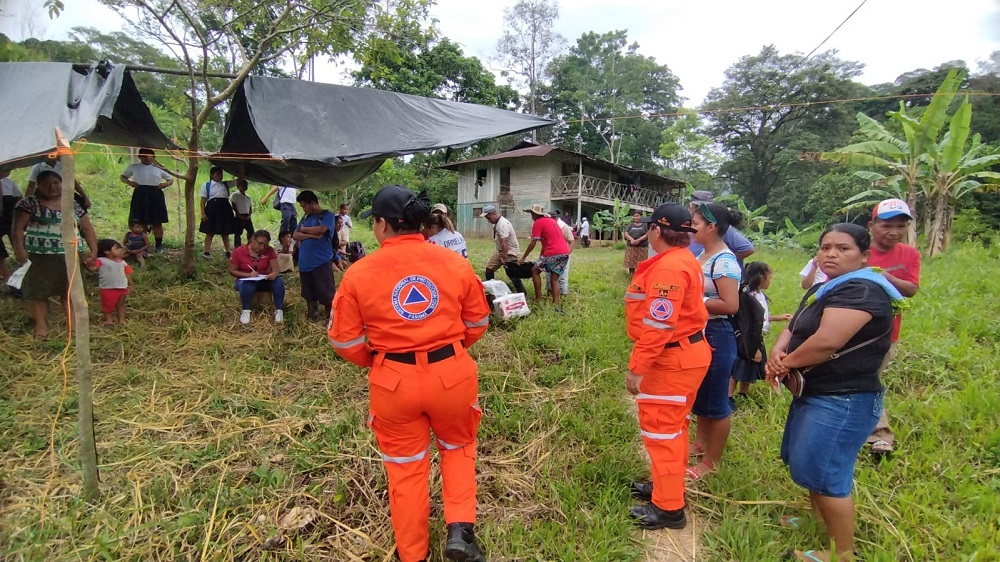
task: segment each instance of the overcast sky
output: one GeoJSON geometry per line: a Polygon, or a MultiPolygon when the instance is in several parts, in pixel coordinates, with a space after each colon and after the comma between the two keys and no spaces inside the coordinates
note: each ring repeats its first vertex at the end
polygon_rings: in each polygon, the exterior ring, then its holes
{"type": "MultiPolygon", "coordinates": [[[[810,51],[859,5],[862,0],[826,0],[822,2],[797,0],[575,0],[562,2],[556,30],[572,44],[582,33],[628,29],[630,40],[640,43],[640,52],[666,65],[679,77],[688,106],[698,105],[710,88],[721,85],[725,69],[744,55],[757,53],[764,44],[775,44],[782,53],[810,51]]],[[[820,50],[838,49],[842,58],[865,63],[863,83],[891,82],[901,73],[921,67],[931,68],[949,60],[964,59],[975,70],[976,63],[1000,48],[1000,0],[869,0],[820,50]]],[[[0,18],[0,30],[16,40],[31,34],[49,39],[64,39],[72,26],[88,25],[105,31],[122,30],[118,17],[94,0],[67,0],[64,14],[53,22],[40,10],[41,0],[0,0],[5,17],[0,18]],[[25,6],[35,6],[35,17],[27,16],[25,6]]],[[[439,0],[432,12],[443,34],[464,47],[466,54],[482,58],[488,65],[502,31],[503,9],[517,0],[439,0]]],[[[343,83],[343,69],[330,64],[317,68],[317,80],[343,83]]]]}

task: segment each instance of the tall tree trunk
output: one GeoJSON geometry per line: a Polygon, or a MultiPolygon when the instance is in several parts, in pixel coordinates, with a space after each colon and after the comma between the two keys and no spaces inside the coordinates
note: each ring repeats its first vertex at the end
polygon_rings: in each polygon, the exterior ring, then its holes
{"type": "Polygon", "coordinates": [[[943,249],[946,250],[950,247],[952,240],[952,229],[956,211],[955,205],[951,204],[948,207],[947,218],[944,231],[944,240],[943,249]]]}
{"type": "Polygon", "coordinates": [[[200,224],[196,220],[196,201],[195,192],[199,163],[198,150],[200,141],[198,128],[192,127],[191,137],[188,148],[188,154],[187,169],[184,184],[184,194],[186,210],[186,223],[184,245],[182,256],[181,272],[183,276],[191,278],[195,276],[195,239],[196,225],[200,224]]]}
{"type": "Polygon", "coordinates": [[[927,234],[929,249],[929,256],[934,257],[942,251],[944,243],[944,231],[949,211],[947,199],[947,195],[943,194],[935,197],[934,204],[934,214],[932,222],[931,231],[927,234]]]}
{"type": "MultiPolygon", "coordinates": [[[[932,228],[932,219],[934,214],[931,209],[931,202],[928,201],[923,210],[923,231],[927,239],[928,245],[931,238],[929,238],[932,228]]],[[[916,213],[920,212],[916,207],[911,207],[911,212],[916,213]]],[[[912,246],[916,247],[916,239],[914,236],[914,242],[909,244],[912,246]]],[[[916,219],[910,223],[915,229],[916,219]]]]}
{"type": "MultiPolygon", "coordinates": [[[[86,501],[92,501],[99,496],[99,482],[93,412],[93,390],[89,335],[89,310],[83,286],[77,241],[81,236],[74,212],[75,202],[74,198],[75,164],[72,152],[60,157],[64,185],[61,203],[61,232],[68,278],[70,282],[69,308],[71,329],[76,333],[75,349],[78,384],[78,409],[81,469],[83,480],[83,496],[86,501]]],[[[68,151],[70,145],[56,128],[57,147],[68,151]]]]}
{"type": "MultiPolygon", "coordinates": [[[[908,182],[907,199],[907,203],[912,213],[917,213],[917,200],[916,183],[912,181],[908,182]]],[[[916,229],[917,217],[914,217],[914,220],[911,220],[907,228],[907,239],[906,243],[911,246],[917,247],[917,231],[916,229]]],[[[929,234],[930,230],[930,210],[926,209],[925,227],[924,230],[925,234],[929,234]]]]}

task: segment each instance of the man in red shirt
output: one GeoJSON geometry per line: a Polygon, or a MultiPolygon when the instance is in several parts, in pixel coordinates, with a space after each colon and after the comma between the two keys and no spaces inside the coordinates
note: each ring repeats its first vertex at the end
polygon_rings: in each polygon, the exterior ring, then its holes
{"type": "MultiPolygon", "coordinates": [[[[873,211],[872,220],[868,225],[872,240],[868,265],[879,268],[888,281],[905,297],[913,297],[919,289],[920,254],[916,249],[901,242],[913,217],[908,205],[900,199],[888,199],[879,203],[873,211]]],[[[888,454],[893,450],[894,436],[888,424],[885,406],[877,426],[867,441],[873,453],[880,455],[888,454]]],[[[880,368],[880,377],[892,359],[897,349],[901,323],[901,316],[896,314],[891,334],[891,346],[880,368]]]]}
{"type": "MultiPolygon", "coordinates": [[[[523,211],[530,213],[534,222],[532,227],[531,240],[525,252],[518,261],[518,265],[522,264],[533,251],[537,242],[541,241],[542,246],[540,258],[532,268],[532,276],[535,293],[535,300],[540,301],[542,297],[541,276],[542,271],[547,271],[552,288],[557,289],[559,277],[565,270],[568,264],[570,249],[556,220],[547,215],[542,205],[535,204],[523,211]]],[[[560,290],[552,290],[552,296],[553,302],[558,312],[563,312],[559,307],[560,299],[560,290]]]]}

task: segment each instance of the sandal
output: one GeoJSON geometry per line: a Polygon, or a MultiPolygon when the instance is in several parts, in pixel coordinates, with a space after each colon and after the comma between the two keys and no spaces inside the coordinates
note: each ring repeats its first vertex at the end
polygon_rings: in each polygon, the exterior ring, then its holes
{"type": "Polygon", "coordinates": [[[780,517],[779,524],[782,527],[793,529],[799,529],[801,526],[801,521],[799,517],[795,516],[786,516],[788,515],[780,517]]]}
{"type": "Polygon", "coordinates": [[[808,551],[793,550],[788,553],[789,560],[793,560],[809,562],[830,562],[832,559],[830,553],[826,551],[806,550],[808,551]]]}
{"type": "Polygon", "coordinates": [[[713,473],[715,467],[704,461],[703,461],[697,465],[689,467],[685,470],[685,479],[690,482],[697,482],[709,474],[713,473]]]}
{"type": "Polygon", "coordinates": [[[893,452],[893,445],[883,440],[878,440],[871,443],[870,448],[871,452],[876,455],[887,455],[893,452]]]}
{"type": "Polygon", "coordinates": [[[700,456],[704,455],[706,451],[704,446],[701,444],[696,442],[692,442],[689,447],[689,456],[700,456]]]}

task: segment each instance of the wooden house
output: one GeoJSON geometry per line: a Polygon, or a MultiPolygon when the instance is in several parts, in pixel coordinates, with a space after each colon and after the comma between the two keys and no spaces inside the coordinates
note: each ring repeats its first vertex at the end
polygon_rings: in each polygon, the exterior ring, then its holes
{"type": "Polygon", "coordinates": [[[512,222],[518,232],[531,231],[531,216],[521,210],[540,203],[548,211],[558,209],[575,221],[586,215],[590,221],[595,212],[612,208],[616,199],[628,204],[635,210],[648,214],[658,205],[669,201],[680,202],[684,188],[684,183],[647,172],[632,169],[558,147],[524,142],[507,151],[447,164],[440,168],[458,172],[458,188],[457,207],[452,213],[457,229],[466,236],[492,236],[492,226],[481,215],[483,206],[493,205],[512,222]]]}

